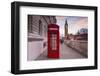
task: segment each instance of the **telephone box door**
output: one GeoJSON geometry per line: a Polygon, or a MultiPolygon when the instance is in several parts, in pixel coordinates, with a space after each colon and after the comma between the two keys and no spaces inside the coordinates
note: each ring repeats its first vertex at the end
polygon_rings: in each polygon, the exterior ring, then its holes
{"type": "Polygon", "coordinates": [[[59,58],[59,26],[54,24],[50,24],[52,25],[48,25],[48,58],[59,58]]]}

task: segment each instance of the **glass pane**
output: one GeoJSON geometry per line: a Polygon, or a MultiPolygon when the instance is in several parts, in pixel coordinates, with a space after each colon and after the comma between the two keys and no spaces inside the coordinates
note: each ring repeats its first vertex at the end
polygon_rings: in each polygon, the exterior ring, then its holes
{"type": "Polygon", "coordinates": [[[52,50],[56,50],[57,48],[57,43],[56,38],[57,40],[57,35],[55,34],[51,34],[50,37],[50,47],[52,50]]]}

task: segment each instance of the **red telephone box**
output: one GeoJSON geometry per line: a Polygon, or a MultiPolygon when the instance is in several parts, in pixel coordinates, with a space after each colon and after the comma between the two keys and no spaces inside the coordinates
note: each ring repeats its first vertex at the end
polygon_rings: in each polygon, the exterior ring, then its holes
{"type": "Polygon", "coordinates": [[[48,25],[48,58],[59,58],[59,26],[55,24],[52,24],[48,25]]]}

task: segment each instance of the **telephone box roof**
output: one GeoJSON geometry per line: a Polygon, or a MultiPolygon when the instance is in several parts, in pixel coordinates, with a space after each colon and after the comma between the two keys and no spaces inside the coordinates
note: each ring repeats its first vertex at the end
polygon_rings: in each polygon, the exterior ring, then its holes
{"type": "Polygon", "coordinates": [[[49,23],[48,28],[58,28],[60,27],[56,24],[50,24],[49,23]]]}

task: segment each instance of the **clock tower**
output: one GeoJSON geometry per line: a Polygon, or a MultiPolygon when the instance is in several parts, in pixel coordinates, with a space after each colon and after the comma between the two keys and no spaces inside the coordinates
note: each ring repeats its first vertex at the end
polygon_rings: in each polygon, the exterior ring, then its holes
{"type": "Polygon", "coordinates": [[[66,18],[64,29],[65,27],[65,37],[69,36],[68,35],[68,25],[67,20],[66,18]]]}

